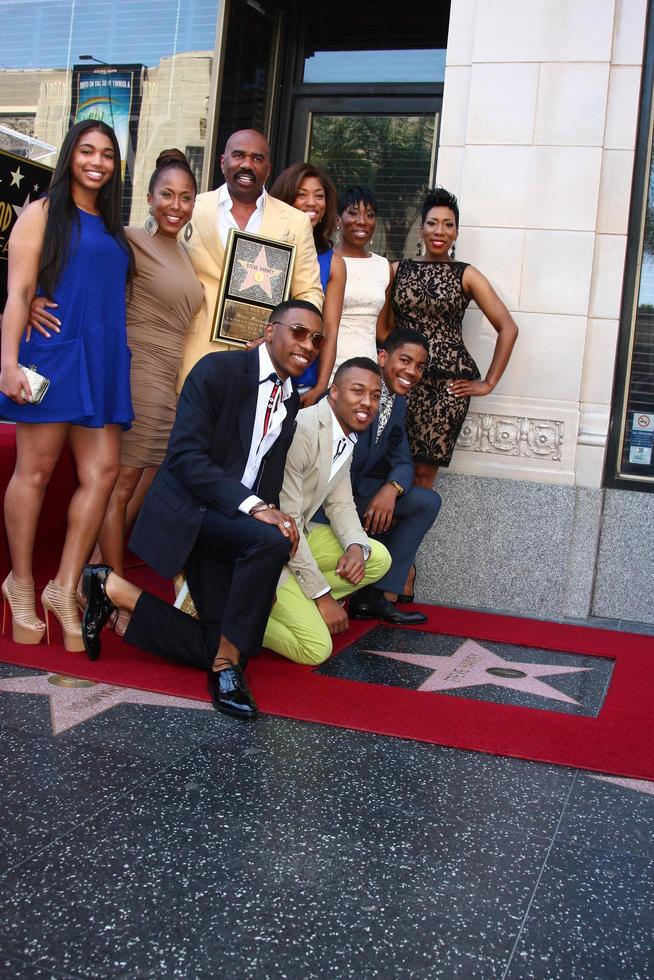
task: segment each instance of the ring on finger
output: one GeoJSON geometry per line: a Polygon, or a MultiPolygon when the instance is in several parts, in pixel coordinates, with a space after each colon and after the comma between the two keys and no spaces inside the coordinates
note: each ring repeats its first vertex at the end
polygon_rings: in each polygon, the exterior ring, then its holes
{"type": "Polygon", "coordinates": [[[291,522],[289,521],[285,521],[283,522],[283,526],[285,529],[289,529],[291,526],[291,522]]]}

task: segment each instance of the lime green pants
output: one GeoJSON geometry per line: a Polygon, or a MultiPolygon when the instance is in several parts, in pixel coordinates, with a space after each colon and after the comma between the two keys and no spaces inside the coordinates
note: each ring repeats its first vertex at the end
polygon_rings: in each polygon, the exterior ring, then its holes
{"type": "MultiPolygon", "coordinates": [[[[306,597],[294,577],[289,577],[277,591],[276,601],[267,625],[263,641],[264,646],[298,663],[316,665],[325,661],[332,653],[332,638],[314,600],[306,597]]],[[[322,573],[330,586],[333,598],[339,600],[359,589],[377,581],[390,569],[391,557],[384,545],[374,539],[370,540],[371,554],[366,564],[365,576],[358,585],[354,586],[334,571],[343,553],[342,547],[329,527],[324,525],[310,531],[307,540],[312,553],[322,573]]]]}

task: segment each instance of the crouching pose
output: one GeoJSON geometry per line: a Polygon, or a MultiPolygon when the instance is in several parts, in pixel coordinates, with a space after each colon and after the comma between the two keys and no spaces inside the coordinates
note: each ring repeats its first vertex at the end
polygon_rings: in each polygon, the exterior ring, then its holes
{"type": "Polygon", "coordinates": [[[290,300],[274,309],[264,331],[264,343],[255,350],[209,354],[193,368],[183,387],[167,453],[142,508],[130,542],[131,548],[161,575],[169,579],[183,568],[198,612],[198,620],[117,576],[107,565],[86,566],[82,582],[88,603],[83,622],[83,637],[90,658],[99,656],[101,628],[116,606],[132,614],[123,640],[166,658],[207,670],[214,706],[222,712],[245,718],[254,718],[257,710],[242,671],[248,656],[258,652],[282,568],[297,547],[298,535],[294,519],[279,509],[279,497],[287,451],[292,439],[300,399],[290,383],[313,362],[324,340],[322,320],[316,308],[307,302],[290,300]]]}
{"type": "Polygon", "coordinates": [[[360,591],[349,604],[351,618],[378,618],[395,625],[415,625],[426,621],[427,617],[416,610],[402,611],[395,604],[401,594],[403,600],[412,601],[413,597],[404,592],[405,579],[411,580],[417,551],[439,512],[441,500],[436,491],[413,485],[414,468],[406,431],[407,396],[421,380],[428,361],[428,345],[423,335],[411,329],[397,329],[391,332],[378,356],[382,374],[382,393],[378,418],[357,442],[352,461],[352,482],[355,500],[366,531],[383,542],[391,553],[392,567],[376,585],[360,591]]]}
{"type": "Polygon", "coordinates": [[[381,380],[378,366],[369,358],[352,358],[342,364],[336,373],[327,398],[299,413],[296,432],[287,460],[280,500],[280,507],[298,523],[299,545],[281,576],[275,603],[264,636],[263,645],[290,659],[303,664],[319,664],[332,653],[332,635],[344,632],[348,626],[348,618],[339,601],[354,591],[378,581],[389,568],[391,559],[384,545],[368,537],[362,527],[353,498],[350,477],[351,455],[357,436],[371,425],[376,415],[381,394],[381,380]],[[313,518],[322,506],[329,525],[313,523],[313,518]]]}

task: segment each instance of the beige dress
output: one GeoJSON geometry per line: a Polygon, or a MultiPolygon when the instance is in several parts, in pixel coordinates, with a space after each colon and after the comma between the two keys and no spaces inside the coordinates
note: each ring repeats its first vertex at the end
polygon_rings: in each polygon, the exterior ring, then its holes
{"type": "Polygon", "coordinates": [[[366,356],[377,362],[376,336],[377,318],[384,305],[390,277],[390,265],[385,257],[373,253],[367,258],[356,258],[343,256],[347,272],[347,276],[343,306],[337,341],[337,348],[334,371],[346,360],[353,357],[366,356]]]}
{"type": "Polygon", "coordinates": [[[132,428],[123,434],[121,464],[141,468],[158,465],[163,461],[176,410],[176,386],[185,335],[191,320],[202,304],[203,290],[185,251],[176,240],[160,234],[150,237],[144,229],[130,227],[125,230],[135,256],[136,273],[127,307],[127,337],[132,354],[131,371],[131,388],[135,417],[132,428]]]}

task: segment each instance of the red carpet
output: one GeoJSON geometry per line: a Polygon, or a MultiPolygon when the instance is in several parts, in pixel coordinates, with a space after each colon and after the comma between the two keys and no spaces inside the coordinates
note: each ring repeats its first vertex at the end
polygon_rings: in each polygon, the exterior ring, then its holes
{"type": "MultiPolygon", "coordinates": [[[[430,620],[424,629],[440,633],[610,658],[615,661],[610,688],[598,717],[583,717],[518,707],[323,676],[265,651],[251,662],[247,675],[261,711],[274,715],[467,749],[564,765],[634,778],[654,780],[654,642],[650,637],[445,608],[424,606],[430,620]]],[[[0,661],[117,685],[208,701],[204,673],[166,662],[121,643],[112,632],[104,632],[102,659],[93,664],[82,654],[67,654],[61,645],[29,647],[16,645],[7,638],[0,639],[0,661]]],[[[143,567],[134,570],[133,579],[164,596],[170,587],[143,567]]],[[[338,651],[376,625],[357,621],[337,644],[338,651]]]]}
{"type": "MultiPolygon", "coordinates": [[[[274,715],[460,748],[553,763],[627,777],[654,780],[654,641],[651,637],[438,607],[423,607],[430,620],[423,629],[444,634],[610,658],[615,662],[607,696],[597,717],[587,717],[353,681],[321,675],[264,651],[248,668],[249,681],[261,710],[274,715]]],[[[67,654],[61,645],[29,647],[16,645],[5,637],[0,638],[0,662],[86,678],[106,683],[208,701],[204,673],[168,663],[121,643],[113,633],[105,632],[102,660],[92,664],[83,654],[67,654]]],[[[63,516],[75,483],[68,458],[63,458],[47,494],[38,540],[49,544],[38,552],[34,577],[41,585],[53,574],[63,538],[63,516]]],[[[5,485],[13,469],[13,427],[0,424],[0,490],[5,485]]],[[[172,597],[172,587],[141,566],[129,574],[135,582],[164,596],[172,597]]],[[[376,625],[359,621],[336,644],[337,652],[376,625]]],[[[5,553],[0,555],[0,572],[4,578],[9,563],[5,553]]]]}

